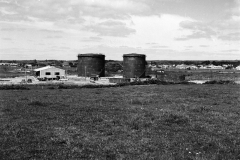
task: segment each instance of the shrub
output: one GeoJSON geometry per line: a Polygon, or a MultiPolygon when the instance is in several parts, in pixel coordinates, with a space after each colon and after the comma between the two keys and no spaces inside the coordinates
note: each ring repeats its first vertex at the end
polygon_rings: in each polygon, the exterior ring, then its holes
{"type": "Polygon", "coordinates": [[[2,85],[1,87],[0,85],[0,90],[29,90],[31,89],[27,87],[22,85],[2,85]]]}
{"type": "Polygon", "coordinates": [[[79,86],[75,85],[60,85],[59,84],[58,89],[70,89],[79,88],[79,86]]]}
{"type": "Polygon", "coordinates": [[[179,82],[175,84],[183,84],[187,85],[196,84],[196,83],[185,81],[181,81],[183,82],[179,82]]]}
{"type": "Polygon", "coordinates": [[[46,104],[42,102],[38,101],[33,101],[29,103],[28,104],[28,105],[41,106],[45,106],[46,104]]]}
{"type": "Polygon", "coordinates": [[[212,110],[210,108],[205,106],[200,106],[202,107],[196,107],[191,110],[194,112],[198,112],[202,113],[203,112],[208,112],[212,110]]]}
{"type": "Polygon", "coordinates": [[[235,84],[235,82],[231,80],[211,80],[213,81],[208,81],[203,84],[235,84]]]}
{"type": "Polygon", "coordinates": [[[170,114],[168,115],[164,115],[163,120],[165,124],[170,125],[174,124],[181,125],[188,124],[189,120],[188,117],[187,117],[180,115],[174,114],[170,114]]]}
{"type": "Polygon", "coordinates": [[[55,87],[51,86],[49,87],[47,88],[49,89],[55,89],[55,87]]]}

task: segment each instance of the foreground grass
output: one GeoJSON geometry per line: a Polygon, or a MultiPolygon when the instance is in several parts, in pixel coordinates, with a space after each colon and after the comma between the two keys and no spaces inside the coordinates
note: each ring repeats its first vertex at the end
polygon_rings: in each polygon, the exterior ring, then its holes
{"type": "Polygon", "coordinates": [[[97,88],[89,89],[85,88],[77,89],[63,89],[10,90],[0,91],[0,99],[1,103],[0,110],[0,155],[1,159],[178,159],[197,159],[201,160],[214,159],[240,159],[240,85],[151,85],[149,86],[129,86],[116,88],[97,88]]]}

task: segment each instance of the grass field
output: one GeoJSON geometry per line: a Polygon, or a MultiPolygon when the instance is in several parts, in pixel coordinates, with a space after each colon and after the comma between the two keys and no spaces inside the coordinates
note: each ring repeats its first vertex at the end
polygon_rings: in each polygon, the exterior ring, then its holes
{"type": "Polygon", "coordinates": [[[147,86],[130,86],[110,88],[104,88],[58,89],[5,90],[0,90],[0,155],[1,159],[112,159],[167,159],[186,160],[196,159],[200,160],[219,159],[240,159],[240,85],[149,85],[147,86]]]}

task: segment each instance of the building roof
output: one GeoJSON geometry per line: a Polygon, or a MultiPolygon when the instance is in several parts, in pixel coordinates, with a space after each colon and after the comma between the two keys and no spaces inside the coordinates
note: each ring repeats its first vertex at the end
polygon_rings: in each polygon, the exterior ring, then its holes
{"type": "MultiPolygon", "coordinates": [[[[52,66],[46,66],[44,67],[39,68],[33,70],[35,71],[40,71],[52,68],[56,68],[56,67],[52,66]]],[[[58,68],[56,69],[62,70],[64,69],[62,69],[58,68]]]]}

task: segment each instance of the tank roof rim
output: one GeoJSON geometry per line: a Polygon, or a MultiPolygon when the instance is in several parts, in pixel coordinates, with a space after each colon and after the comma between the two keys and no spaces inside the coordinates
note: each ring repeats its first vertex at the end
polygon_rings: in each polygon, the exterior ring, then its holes
{"type": "Polygon", "coordinates": [[[123,57],[146,57],[146,55],[144,54],[131,53],[129,54],[123,54],[123,57]]]}
{"type": "Polygon", "coordinates": [[[99,54],[97,53],[87,53],[85,54],[78,54],[78,57],[99,57],[97,56],[102,57],[104,56],[105,58],[105,55],[100,53],[99,54]]]}

